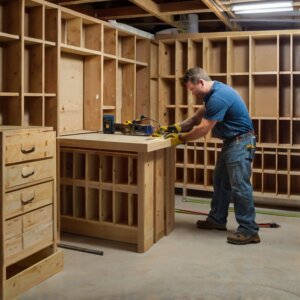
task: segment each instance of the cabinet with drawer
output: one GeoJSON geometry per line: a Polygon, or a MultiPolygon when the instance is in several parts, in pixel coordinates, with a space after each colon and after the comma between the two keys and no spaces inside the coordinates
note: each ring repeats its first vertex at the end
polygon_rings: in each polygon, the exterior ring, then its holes
{"type": "Polygon", "coordinates": [[[32,272],[46,272],[40,275],[45,279],[60,271],[63,264],[62,252],[57,250],[57,214],[56,191],[56,139],[55,132],[50,128],[33,127],[23,128],[12,126],[0,127],[0,160],[1,164],[0,175],[1,184],[0,188],[1,196],[1,250],[1,266],[0,299],[8,299],[11,292],[11,282],[30,281],[30,286],[37,284],[39,276],[28,276],[32,272]],[[55,267],[51,266],[51,272],[45,267],[47,261],[56,262],[55,267]],[[43,269],[39,268],[43,265],[43,269]]]}

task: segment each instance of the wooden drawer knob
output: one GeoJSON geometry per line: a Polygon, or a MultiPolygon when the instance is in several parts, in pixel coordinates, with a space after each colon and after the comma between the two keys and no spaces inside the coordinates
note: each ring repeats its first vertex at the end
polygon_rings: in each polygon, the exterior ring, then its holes
{"type": "Polygon", "coordinates": [[[21,145],[21,151],[23,154],[27,154],[31,153],[35,151],[35,145],[25,146],[27,145],[21,145]]]}
{"type": "Polygon", "coordinates": [[[30,193],[22,193],[21,196],[21,201],[23,205],[25,205],[31,203],[32,203],[35,198],[35,193],[34,191],[30,193]]]}
{"type": "Polygon", "coordinates": [[[35,171],[34,172],[34,167],[23,167],[21,171],[21,174],[22,178],[27,178],[33,175],[34,175],[35,171]]]}

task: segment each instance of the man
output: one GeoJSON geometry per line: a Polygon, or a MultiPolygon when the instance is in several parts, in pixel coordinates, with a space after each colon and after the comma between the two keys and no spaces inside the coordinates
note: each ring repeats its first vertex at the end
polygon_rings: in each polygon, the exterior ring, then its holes
{"type": "Polygon", "coordinates": [[[259,243],[260,239],[258,233],[259,229],[255,221],[255,211],[253,199],[253,189],[250,181],[251,173],[251,164],[255,153],[256,141],[252,122],[244,102],[237,92],[229,86],[217,81],[212,81],[205,71],[199,67],[195,67],[188,70],[184,76],[182,82],[192,94],[204,99],[204,107],[198,110],[195,115],[179,124],[175,124],[179,132],[182,131],[190,131],[187,133],[180,134],[173,133],[165,136],[172,139],[172,145],[182,144],[199,138],[205,136],[211,129],[214,136],[223,140],[223,146],[214,170],[213,181],[214,190],[209,215],[205,221],[197,220],[197,226],[202,229],[209,229],[226,230],[229,203],[231,199],[233,200],[236,219],[239,225],[235,233],[228,235],[227,239],[228,243],[239,244],[259,243]]]}

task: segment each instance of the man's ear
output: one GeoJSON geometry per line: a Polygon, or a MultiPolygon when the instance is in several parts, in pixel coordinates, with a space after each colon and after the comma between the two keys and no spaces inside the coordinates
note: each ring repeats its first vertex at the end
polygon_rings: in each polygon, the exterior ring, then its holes
{"type": "Polygon", "coordinates": [[[201,86],[204,86],[204,80],[203,79],[199,79],[198,82],[201,86]]]}

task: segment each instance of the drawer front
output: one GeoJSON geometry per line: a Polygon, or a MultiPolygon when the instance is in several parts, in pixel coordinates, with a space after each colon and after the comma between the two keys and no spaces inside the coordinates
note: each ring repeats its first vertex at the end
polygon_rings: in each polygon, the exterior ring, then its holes
{"type": "Polygon", "coordinates": [[[4,217],[9,218],[14,216],[18,214],[28,212],[43,206],[53,203],[53,181],[40,184],[30,187],[19,190],[14,192],[6,193],[4,200],[4,217]]]}
{"type": "Polygon", "coordinates": [[[53,206],[49,205],[47,206],[39,209],[28,213],[24,215],[23,216],[23,232],[25,232],[33,229],[34,228],[38,227],[41,225],[47,224],[52,221],[52,216],[53,216],[52,212],[53,206]]]}
{"type": "Polygon", "coordinates": [[[53,205],[49,205],[15,218],[5,222],[5,226],[6,230],[4,245],[5,249],[5,257],[8,258],[21,252],[25,249],[32,247],[39,247],[39,244],[49,243],[53,241],[54,228],[53,217],[53,205]],[[14,219],[15,223],[11,223],[14,219]]]}
{"type": "Polygon", "coordinates": [[[4,239],[9,239],[17,235],[23,234],[22,233],[22,216],[21,216],[5,221],[4,232],[4,239]]]}
{"type": "Polygon", "coordinates": [[[6,168],[6,186],[5,184],[6,189],[14,187],[19,185],[31,183],[35,181],[45,179],[50,177],[54,177],[56,165],[54,159],[48,159],[44,160],[16,165],[8,166],[6,168]]]}
{"type": "Polygon", "coordinates": [[[48,132],[30,132],[25,133],[19,133],[12,135],[7,135],[5,141],[5,164],[17,163],[25,161],[38,159],[50,157],[54,156],[56,149],[56,143],[55,132],[52,131],[48,132]]]}
{"type": "Polygon", "coordinates": [[[9,257],[18,253],[22,251],[22,234],[16,236],[11,238],[4,241],[4,249],[5,257],[9,257]]]}

